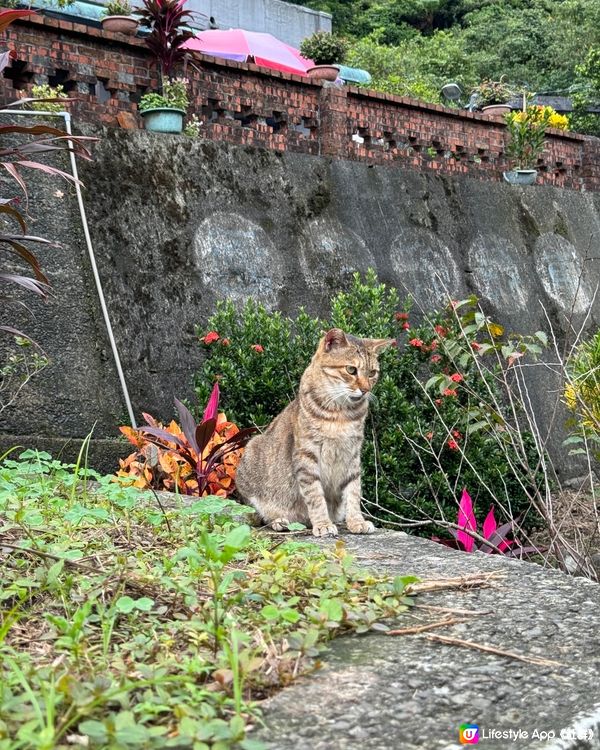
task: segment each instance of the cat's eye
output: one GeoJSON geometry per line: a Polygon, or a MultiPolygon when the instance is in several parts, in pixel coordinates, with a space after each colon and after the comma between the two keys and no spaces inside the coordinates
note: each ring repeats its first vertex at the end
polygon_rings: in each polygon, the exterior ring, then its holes
{"type": "Polygon", "coordinates": [[[369,372],[369,376],[370,378],[374,378],[377,374],[377,370],[372,370],[370,371],[369,372]]]}
{"type": "Polygon", "coordinates": [[[357,373],[357,368],[354,366],[348,365],[347,367],[346,365],[346,370],[349,374],[354,375],[358,374],[357,373]]]}

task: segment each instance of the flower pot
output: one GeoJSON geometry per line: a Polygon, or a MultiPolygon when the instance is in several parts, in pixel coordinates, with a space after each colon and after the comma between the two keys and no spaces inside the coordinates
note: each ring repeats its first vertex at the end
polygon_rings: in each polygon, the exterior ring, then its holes
{"type": "Polygon", "coordinates": [[[533,169],[516,169],[503,173],[504,180],[510,184],[517,185],[531,185],[535,183],[537,176],[537,170],[533,169]]]}
{"type": "Polygon", "coordinates": [[[511,112],[511,107],[507,104],[494,104],[482,107],[482,113],[491,118],[496,119],[503,120],[505,115],[511,112]]]}
{"type": "Polygon", "coordinates": [[[334,65],[317,65],[307,69],[307,73],[308,77],[330,81],[335,81],[339,75],[339,68],[334,65]]]}
{"type": "Polygon", "coordinates": [[[133,35],[136,33],[138,26],[138,20],[131,16],[123,16],[117,15],[115,16],[107,16],[101,19],[102,28],[107,31],[120,33],[126,35],[133,35]]]}
{"type": "Polygon", "coordinates": [[[166,108],[161,107],[157,108],[147,109],[140,112],[144,122],[145,129],[156,132],[171,133],[181,133],[183,129],[183,119],[185,115],[185,110],[173,108],[166,108]]]}

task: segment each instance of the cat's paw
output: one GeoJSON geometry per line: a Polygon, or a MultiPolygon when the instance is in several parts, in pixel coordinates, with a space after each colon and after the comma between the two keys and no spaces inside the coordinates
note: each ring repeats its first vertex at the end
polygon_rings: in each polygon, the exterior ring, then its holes
{"type": "Polygon", "coordinates": [[[334,537],[338,535],[338,531],[336,526],[330,522],[326,522],[326,523],[314,525],[312,531],[314,536],[319,537],[334,537]]]}
{"type": "Polygon", "coordinates": [[[347,519],[347,527],[350,533],[357,534],[370,534],[374,533],[375,529],[374,524],[370,521],[362,519],[358,520],[347,519]]]}
{"type": "Polygon", "coordinates": [[[273,520],[269,524],[273,530],[277,532],[288,531],[288,527],[291,522],[286,518],[281,517],[273,520]]]}

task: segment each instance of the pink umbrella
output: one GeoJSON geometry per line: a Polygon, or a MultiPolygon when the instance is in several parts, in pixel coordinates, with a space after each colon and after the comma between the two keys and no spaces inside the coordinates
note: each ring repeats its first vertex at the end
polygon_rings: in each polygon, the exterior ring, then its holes
{"type": "Polygon", "coordinates": [[[305,75],[308,68],[313,66],[313,62],[302,57],[298,50],[286,44],[270,34],[248,31],[241,29],[230,29],[228,30],[208,30],[202,31],[181,46],[186,49],[200,52],[207,55],[246,62],[251,58],[258,65],[284,72],[305,75]]]}

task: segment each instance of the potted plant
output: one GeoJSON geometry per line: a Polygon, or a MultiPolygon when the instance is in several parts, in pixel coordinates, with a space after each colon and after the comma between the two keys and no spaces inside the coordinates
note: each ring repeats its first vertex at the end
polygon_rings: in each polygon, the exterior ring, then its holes
{"type": "Polygon", "coordinates": [[[318,31],[301,42],[300,49],[301,55],[305,58],[313,61],[314,65],[307,70],[307,76],[326,80],[335,81],[339,75],[339,69],[334,63],[342,64],[348,48],[348,43],[345,39],[324,31],[318,31]]]}
{"type": "Polygon", "coordinates": [[[102,13],[101,23],[104,30],[112,32],[117,32],[128,35],[134,35],[138,27],[138,21],[132,14],[132,8],[129,0],[109,0],[102,13]]]}
{"type": "Polygon", "coordinates": [[[552,108],[536,105],[526,105],[522,111],[509,113],[505,119],[509,138],[506,153],[514,163],[514,168],[510,171],[504,173],[504,179],[511,184],[533,184],[537,176],[537,162],[543,151],[546,132],[553,114],[556,114],[552,108]]]}
{"type": "Polygon", "coordinates": [[[163,93],[151,92],[143,95],[138,105],[139,110],[144,122],[144,128],[155,132],[176,133],[181,133],[183,129],[183,119],[189,106],[188,89],[188,80],[183,78],[177,78],[163,82],[163,93]]]}
{"type": "Polygon", "coordinates": [[[477,105],[486,115],[494,117],[502,117],[510,112],[511,108],[508,103],[514,95],[513,90],[502,76],[499,81],[485,80],[474,89],[477,99],[477,105]]]}
{"type": "Polygon", "coordinates": [[[154,55],[158,66],[159,88],[158,92],[151,92],[143,96],[138,106],[146,129],[159,132],[178,133],[183,130],[183,118],[189,104],[187,79],[174,77],[175,66],[184,59],[185,51],[182,47],[183,43],[193,36],[193,32],[185,28],[187,20],[193,14],[184,10],[185,0],[144,0],[139,12],[141,22],[150,29],[149,35],[145,37],[145,43],[154,55]]]}

